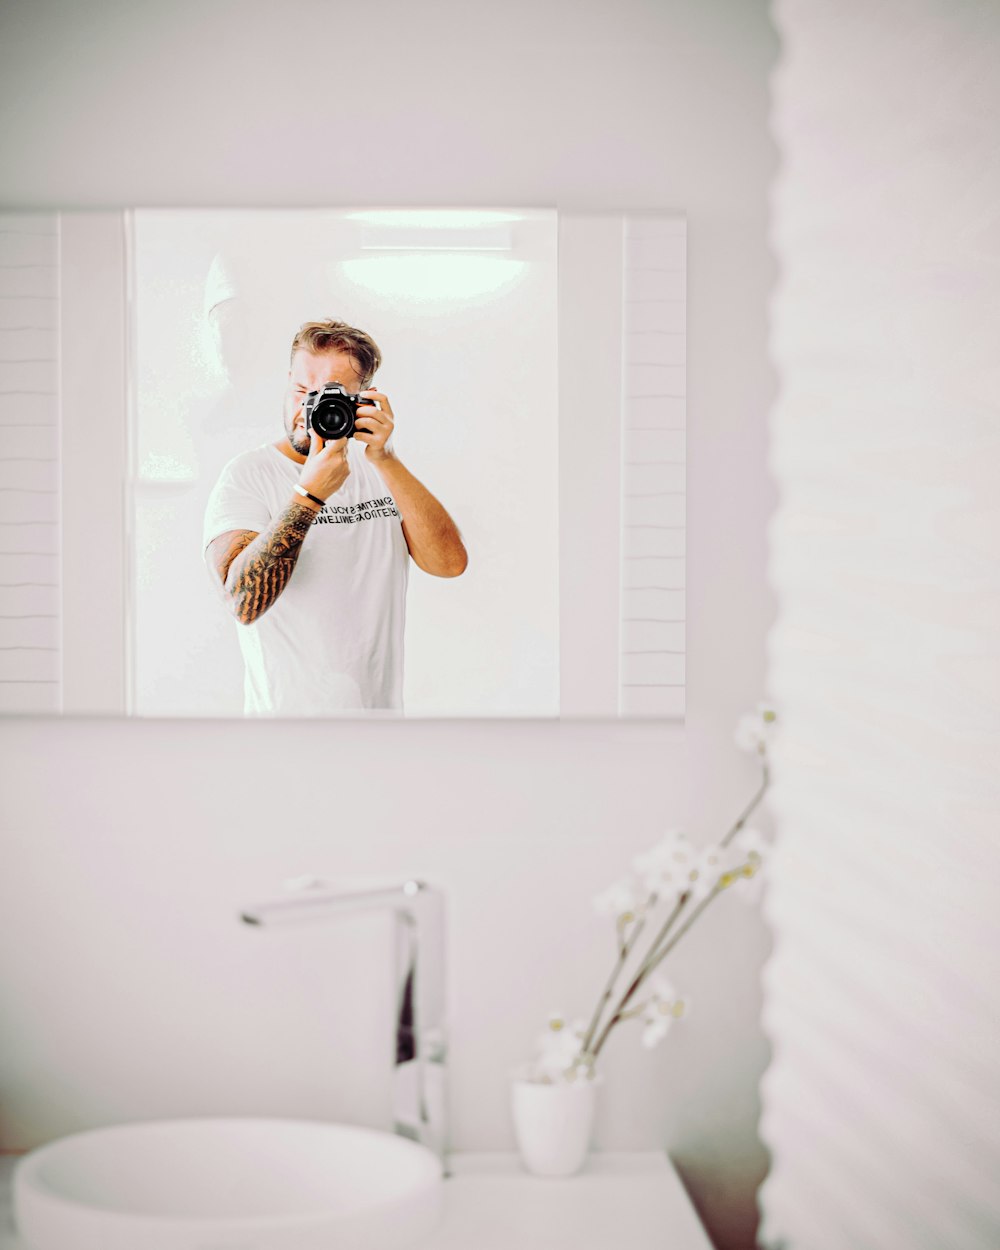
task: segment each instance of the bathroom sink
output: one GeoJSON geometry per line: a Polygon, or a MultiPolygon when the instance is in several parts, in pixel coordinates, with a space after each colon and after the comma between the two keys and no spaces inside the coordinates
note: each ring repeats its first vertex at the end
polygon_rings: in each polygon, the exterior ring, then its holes
{"type": "Polygon", "coordinates": [[[332,1250],[379,1250],[416,1245],[439,1223],[443,1202],[441,1162],[429,1148],[390,1133],[347,1125],[292,1120],[231,1118],[157,1121],[116,1126],[73,1134],[32,1151],[18,1163],[13,1176],[14,1218],[26,1250],[332,1250]]]}

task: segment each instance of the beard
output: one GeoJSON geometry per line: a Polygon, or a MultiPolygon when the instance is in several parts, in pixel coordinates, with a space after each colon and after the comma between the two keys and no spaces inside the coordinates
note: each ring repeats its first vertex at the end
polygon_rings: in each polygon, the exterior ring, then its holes
{"type": "Polygon", "coordinates": [[[311,435],[306,431],[293,428],[292,432],[288,436],[288,441],[297,454],[308,456],[311,448],[311,435]]]}
{"type": "Polygon", "coordinates": [[[310,433],[303,427],[296,426],[296,419],[301,415],[300,411],[292,413],[290,417],[285,417],[285,431],[287,440],[295,452],[300,455],[308,456],[311,446],[311,440],[310,433]]]}

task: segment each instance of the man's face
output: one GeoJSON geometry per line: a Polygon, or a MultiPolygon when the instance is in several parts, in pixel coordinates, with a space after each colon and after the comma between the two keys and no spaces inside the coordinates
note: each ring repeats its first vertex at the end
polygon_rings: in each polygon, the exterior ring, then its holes
{"type": "Polygon", "coordinates": [[[327,382],[338,382],[351,393],[357,393],[362,387],[363,380],[358,371],[358,366],[352,357],[338,350],[314,353],[300,347],[294,355],[290,369],[284,405],[284,428],[286,437],[296,453],[305,457],[310,451],[310,435],[306,432],[303,405],[308,392],[321,389],[327,382]]]}

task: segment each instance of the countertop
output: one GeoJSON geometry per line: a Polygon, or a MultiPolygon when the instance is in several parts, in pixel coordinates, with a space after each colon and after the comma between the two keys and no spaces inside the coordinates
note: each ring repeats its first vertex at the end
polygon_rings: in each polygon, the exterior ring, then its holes
{"type": "MultiPolygon", "coordinates": [[[[667,1154],[656,1152],[591,1154],[581,1173],[569,1178],[537,1178],[527,1173],[514,1153],[458,1153],[451,1155],[452,1174],[446,1181],[445,1214],[441,1225],[418,1250],[616,1250],[624,1244],[642,1250],[713,1250],[667,1154]]],[[[12,1228],[9,1180],[18,1156],[1,1156],[0,1161],[0,1250],[27,1250],[12,1228]]]]}

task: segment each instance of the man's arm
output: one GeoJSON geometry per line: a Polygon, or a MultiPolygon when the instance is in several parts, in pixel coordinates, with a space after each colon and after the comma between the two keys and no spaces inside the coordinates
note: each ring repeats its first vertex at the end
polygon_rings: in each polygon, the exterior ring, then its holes
{"type": "Polygon", "coordinates": [[[251,624],[273,605],[290,580],[304,540],[315,517],[327,496],[339,490],[349,475],[346,438],[326,443],[313,431],[309,453],[300,472],[299,483],[309,494],[317,497],[315,503],[296,494],[265,531],[235,530],[222,533],[209,544],[208,556],[218,575],[226,602],[240,623],[251,624]]]}
{"type": "Polygon", "coordinates": [[[267,529],[259,533],[244,530],[230,531],[219,536],[209,544],[208,557],[219,578],[224,598],[237,620],[245,624],[254,622],[275,602],[290,580],[304,540],[319,508],[304,499],[289,504],[267,529]]]}
{"type": "Polygon", "coordinates": [[[435,576],[454,577],[464,573],[468,563],[468,556],[458,528],[444,507],[405,467],[386,447],[395,422],[386,395],[370,389],[362,393],[380,401],[380,408],[365,406],[358,408],[358,422],[363,421],[354,437],[367,445],[366,458],[377,466],[401,513],[403,533],[411,556],[420,569],[435,576]]]}
{"type": "Polygon", "coordinates": [[[456,525],[442,505],[405,467],[393,454],[377,462],[379,471],[389,488],[401,514],[403,532],[411,557],[424,572],[441,577],[454,577],[464,573],[468,563],[467,552],[456,525]]]}

